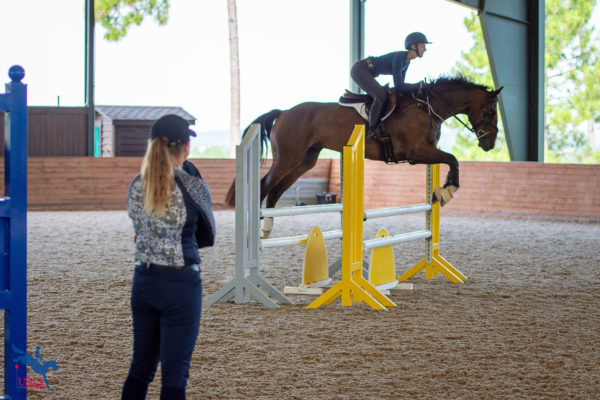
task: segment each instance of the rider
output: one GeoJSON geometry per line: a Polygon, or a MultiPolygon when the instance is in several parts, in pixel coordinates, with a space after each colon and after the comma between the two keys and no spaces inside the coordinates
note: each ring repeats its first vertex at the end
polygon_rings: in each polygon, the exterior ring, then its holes
{"type": "Polygon", "coordinates": [[[393,76],[394,86],[396,90],[418,90],[421,84],[410,84],[404,83],[406,72],[411,60],[423,57],[426,50],[426,44],[430,43],[422,32],[413,32],[408,35],[405,40],[405,47],[407,51],[399,51],[393,52],[377,57],[369,57],[356,62],[351,69],[351,77],[365,92],[374,98],[369,114],[369,132],[368,137],[375,135],[378,140],[382,141],[389,141],[389,135],[385,134],[380,124],[380,120],[387,97],[385,89],[379,84],[375,78],[381,74],[393,76]]]}
{"type": "Polygon", "coordinates": [[[43,363],[44,365],[45,361],[41,355],[40,352],[40,346],[36,346],[36,350],[34,354],[35,356],[42,365],[43,363]]]}

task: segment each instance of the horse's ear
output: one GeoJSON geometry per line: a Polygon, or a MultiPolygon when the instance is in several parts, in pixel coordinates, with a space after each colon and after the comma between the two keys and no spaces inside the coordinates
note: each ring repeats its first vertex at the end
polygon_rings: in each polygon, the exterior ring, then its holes
{"type": "Polygon", "coordinates": [[[491,96],[493,97],[497,97],[498,94],[502,91],[503,87],[502,85],[500,88],[494,91],[492,91],[491,96]]]}

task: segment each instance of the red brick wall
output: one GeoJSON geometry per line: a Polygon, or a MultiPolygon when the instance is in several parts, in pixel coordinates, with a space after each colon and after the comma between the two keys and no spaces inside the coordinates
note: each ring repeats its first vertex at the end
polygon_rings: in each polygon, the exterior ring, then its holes
{"type": "MultiPolygon", "coordinates": [[[[94,158],[88,157],[28,157],[28,210],[118,210],[126,208],[126,196],[128,187],[131,181],[139,172],[142,158],[136,157],[94,158]]],[[[224,199],[235,174],[235,159],[193,159],[194,164],[198,167],[211,190],[215,210],[225,208],[224,199]]],[[[320,160],[304,177],[328,177],[331,160],[320,160]]],[[[0,196],[4,193],[3,176],[4,162],[0,162],[0,196]]],[[[266,173],[271,165],[269,160],[262,167],[262,174],[266,173]]]]}
{"type": "MultiPolygon", "coordinates": [[[[516,213],[600,219],[600,165],[573,165],[518,162],[505,163],[493,162],[462,162],[460,167],[461,187],[453,199],[444,209],[444,213],[516,213]]],[[[80,157],[30,157],[28,161],[28,200],[30,210],[96,210],[125,209],[127,188],[134,176],[138,173],[142,158],[134,157],[100,158],[80,157]]],[[[425,201],[425,166],[404,164],[392,165],[367,160],[365,164],[365,208],[378,208],[421,203],[425,201]]],[[[215,209],[225,208],[224,199],[235,174],[235,161],[230,159],[193,159],[211,188],[215,209]]],[[[310,178],[330,177],[329,191],[339,193],[340,167],[339,160],[319,160],[316,167],[303,176],[310,178]]],[[[270,165],[268,160],[262,167],[262,174],[266,173],[270,165]]],[[[0,161],[0,182],[2,182],[4,163],[0,161]]],[[[442,165],[442,184],[448,167],[442,165]]]]}
{"type": "MultiPolygon", "coordinates": [[[[589,217],[600,218],[600,165],[549,164],[522,162],[461,162],[460,167],[460,189],[449,204],[444,207],[444,212],[455,213],[508,213],[561,216],[589,217]]],[[[365,164],[365,208],[379,208],[400,205],[423,203],[425,195],[425,166],[404,164],[390,165],[367,160],[365,164]]],[[[333,160],[331,170],[330,191],[339,192],[339,161],[333,160]]],[[[441,183],[443,184],[448,168],[442,164],[441,173],[441,183]]]]}

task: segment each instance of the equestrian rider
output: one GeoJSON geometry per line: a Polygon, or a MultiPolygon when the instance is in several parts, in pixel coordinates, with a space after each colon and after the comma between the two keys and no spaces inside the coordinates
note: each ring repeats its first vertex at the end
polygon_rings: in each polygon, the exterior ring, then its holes
{"type": "Polygon", "coordinates": [[[356,62],[351,69],[351,76],[358,86],[362,89],[374,99],[369,112],[369,132],[368,137],[374,136],[381,142],[389,141],[389,137],[379,122],[383,112],[387,97],[386,91],[378,82],[375,78],[380,75],[393,75],[394,87],[397,90],[418,90],[421,84],[410,84],[404,83],[406,72],[412,59],[423,57],[426,50],[426,44],[430,43],[422,32],[413,32],[408,35],[405,40],[405,47],[406,51],[399,51],[393,52],[377,57],[369,57],[356,62]]]}

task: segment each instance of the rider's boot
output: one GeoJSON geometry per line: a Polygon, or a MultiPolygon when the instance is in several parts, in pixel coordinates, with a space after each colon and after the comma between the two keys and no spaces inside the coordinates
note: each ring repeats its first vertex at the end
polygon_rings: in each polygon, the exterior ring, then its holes
{"type": "Polygon", "coordinates": [[[373,138],[374,136],[380,139],[380,135],[379,132],[381,131],[380,126],[380,118],[383,111],[384,102],[379,99],[375,98],[371,106],[369,113],[369,121],[368,119],[369,126],[369,130],[367,138],[373,138]]]}
{"type": "Polygon", "coordinates": [[[384,102],[376,98],[371,106],[369,116],[369,132],[367,138],[371,138],[375,137],[380,144],[383,155],[384,161],[389,164],[391,163],[395,163],[395,159],[391,142],[391,138],[384,128],[380,118],[383,112],[384,102]]]}

